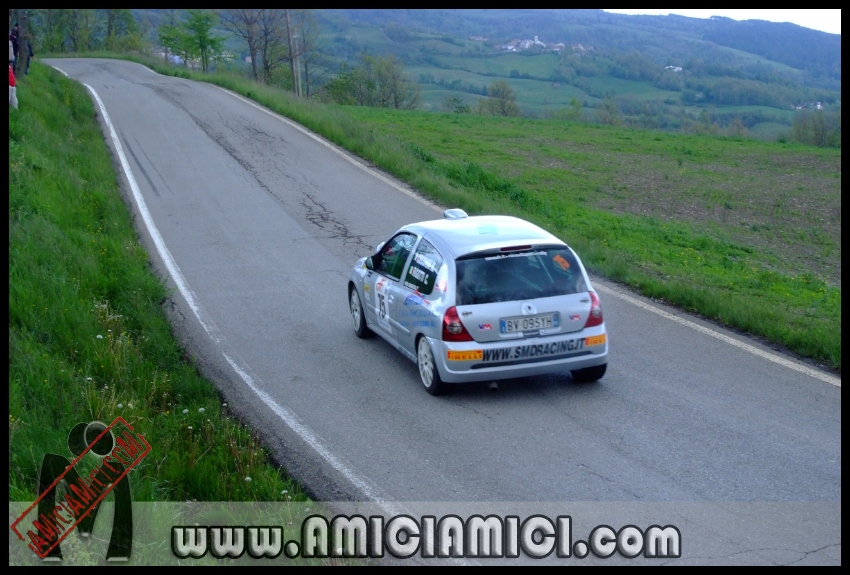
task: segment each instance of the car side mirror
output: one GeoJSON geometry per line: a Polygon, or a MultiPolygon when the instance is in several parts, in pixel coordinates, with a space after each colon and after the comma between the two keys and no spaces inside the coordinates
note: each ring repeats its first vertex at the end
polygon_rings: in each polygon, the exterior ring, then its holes
{"type": "Polygon", "coordinates": [[[373,260],[372,257],[368,257],[365,261],[365,265],[366,269],[370,270],[374,270],[373,260]]]}
{"type": "Polygon", "coordinates": [[[380,252],[384,246],[386,242],[382,242],[378,244],[375,251],[378,252],[380,252]]]}

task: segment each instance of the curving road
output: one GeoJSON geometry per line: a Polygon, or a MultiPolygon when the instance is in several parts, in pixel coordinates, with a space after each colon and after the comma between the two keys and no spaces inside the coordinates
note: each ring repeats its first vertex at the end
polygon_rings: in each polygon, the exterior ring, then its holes
{"type": "Polygon", "coordinates": [[[48,63],[89,86],[100,98],[112,126],[103,121],[107,142],[134,181],[118,167],[151,253],[176,290],[172,313],[179,335],[240,413],[262,432],[281,462],[317,497],[327,500],[372,500],[395,510],[412,508],[403,502],[476,502],[496,508],[509,502],[534,502],[551,516],[580,506],[589,525],[594,514],[625,526],[644,513],[661,523],[676,523],[683,532],[683,561],[727,563],[804,562],[840,564],[841,450],[841,381],[794,361],[781,362],[769,348],[598,281],[611,343],[609,373],[597,384],[577,385],[567,375],[503,382],[495,393],[485,384],[468,385],[441,399],[430,396],[420,387],[415,366],[379,339],[363,341],[353,335],[346,299],[346,278],[351,264],[404,223],[439,217],[439,211],[399,183],[287,121],[217,87],[159,75],[139,65],[122,61],[61,59],[48,63]]]}

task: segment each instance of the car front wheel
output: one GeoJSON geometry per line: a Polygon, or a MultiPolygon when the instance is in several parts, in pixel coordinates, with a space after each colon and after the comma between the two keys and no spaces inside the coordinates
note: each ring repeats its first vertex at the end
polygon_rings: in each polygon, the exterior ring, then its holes
{"type": "Polygon", "coordinates": [[[572,370],[571,373],[575,381],[583,383],[595,382],[603,377],[606,372],[607,364],[576,370],[572,370]]]}
{"type": "Polygon", "coordinates": [[[350,288],[350,295],[349,299],[351,312],[353,320],[355,334],[360,338],[367,338],[372,336],[373,334],[372,330],[367,326],[359,294],[356,288],[352,285],[350,288]]]}
{"type": "Polygon", "coordinates": [[[423,336],[419,339],[417,347],[417,364],[419,371],[421,380],[426,390],[429,393],[436,396],[445,393],[448,389],[448,384],[442,381],[438,371],[434,356],[427,338],[423,336]]]}

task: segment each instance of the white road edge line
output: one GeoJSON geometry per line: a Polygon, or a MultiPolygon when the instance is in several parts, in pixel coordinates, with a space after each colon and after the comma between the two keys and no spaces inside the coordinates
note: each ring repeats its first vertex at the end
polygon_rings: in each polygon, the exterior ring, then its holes
{"type": "Polygon", "coordinates": [[[729,344],[755,355],[840,388],[841,384],[841,379],[812,368],[794,362],[775,354],[763,350],[696,323],[673,314],[621,292],[601,285],[594,285],[597,290],[621,299],[653,313],[729,344]]]}
{"type": "MultiPolygon", "coordinates": [[[[135,201],[158,252],[178,288],[200,323],[211,338],[217,344],[221,344],[223,338],[218,330],[210,320],[205,318],[195,296],[167,247],[149,211],[135,179],[115,130],[103,103],[96,91],[89,84],[83,84],[92,94],[100,109],[114,145],[122,167],[129,182],[135,201]]],[[[359,477],[346,465],[334,455],[309,427],[304,424],[290,411],[279,404],[256,385],[245,368],[239,365],[227,354],[222,351],[222,355],[249,388],[281,419],[319,454],[329,464],[360,490],[369,499],[379,504],[390,514],[397,515],[402,511],[387,501],[370,485],[359,477]]]]}
{"type": "Polygon", "coordinates": [[[70,76],[63,70],[55,66],[51,66],[55,69],[61,73],[67,78],[70,78],[70,76]]]}

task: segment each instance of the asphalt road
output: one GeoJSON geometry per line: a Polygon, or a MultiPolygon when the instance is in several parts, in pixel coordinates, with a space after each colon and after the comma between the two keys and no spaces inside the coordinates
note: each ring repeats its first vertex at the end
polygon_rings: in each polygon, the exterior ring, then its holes
{"type": "Polygon", "coordinates": [[[515,501],[535,504],[550,516],[580,508],[586,523],[597,513],[623,525],[640,520],[678,524],[684,538],[682,561],[725,563],[799,562],[840,564],[841,454],[841,386],[769,359],[655,312],[659,308],[754,348],[773,353],[760,344],[630,294],[645,307],[611,293],[619,288],[598,280],[610,341],[610,364],[605,378],[596,384],[576,385],[567,374],[501,383],[497,392],[480,383],[457,388],[450,396],[434,398],[421,389],[415,366],[379,339],[361,341],[354,336],[346,300],[347,275],[352,263],[405,223],[439,217],[439,211],[394,180],[289,123],[217,87],[159,75],[139,65],[122,61],[61,59],[48,62],[94,90],[103,102],[145,208],[136,201],[105,122],[103,126],[142,235],[158,267],[176,289],[171,312],[180,338],[242,416],[261,431],[279,459],[318,499],[377,501],[392,511],[417,507],[403,502],[479,502],[483,513],[515,501]]]}

